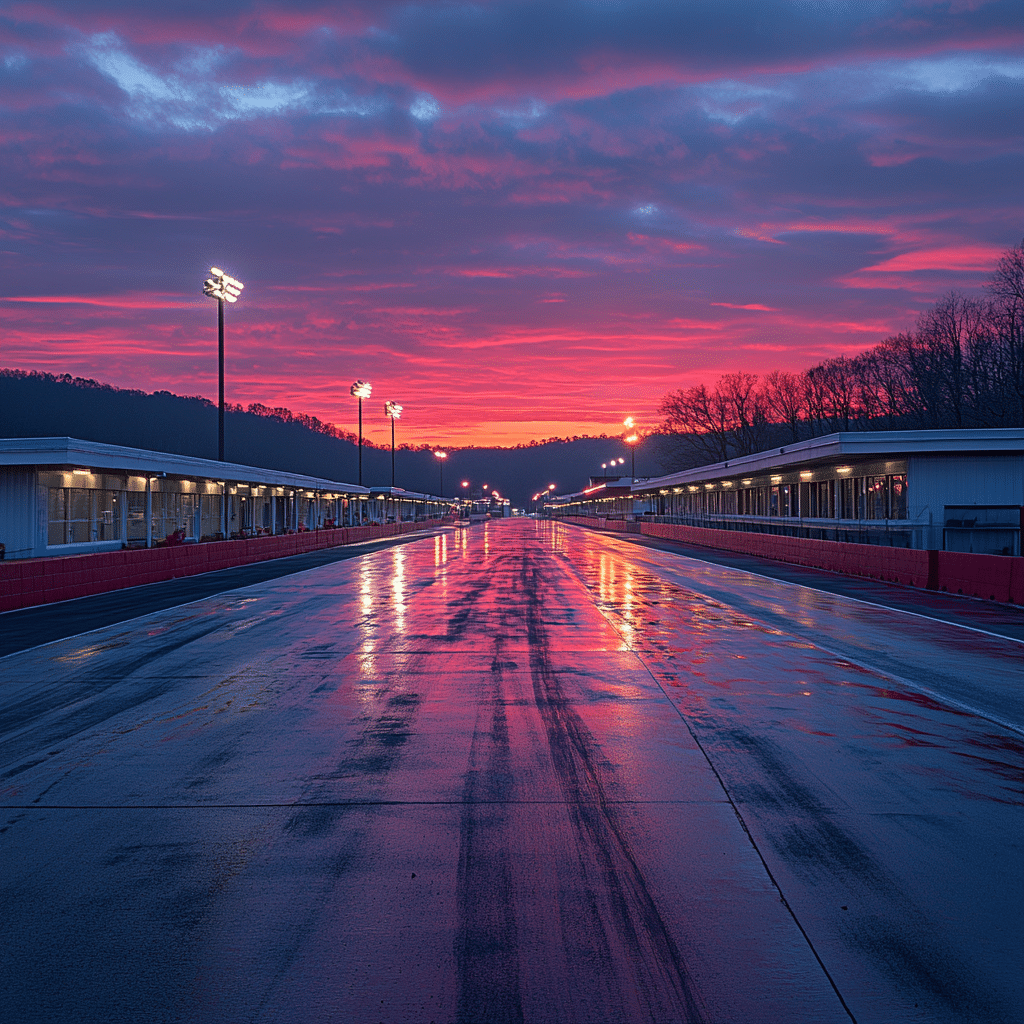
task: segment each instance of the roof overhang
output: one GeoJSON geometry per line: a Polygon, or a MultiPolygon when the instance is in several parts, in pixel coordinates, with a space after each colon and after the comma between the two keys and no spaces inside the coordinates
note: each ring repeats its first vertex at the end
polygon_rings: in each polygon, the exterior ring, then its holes
{"type": "Polygon", "coordinates": [[[633,493],[655,493],[665,488],[734,477],[791,471],[798,468],[840,462],[852,462],[920,456],[949,456],[973,454],[1024,454],[1024,430],[1017,428],[992,429],[840,432],[746,456],[650,479],[632,486],[633,493]]]}
{"type": "Polygon", "coordinates": [[[169,476],[252,483],[257,485],[355,495],[369,495],[369,488],[355,484],[275,470],[174,454],[157,452],[64,437],[0,439],[0,466],[66,466],[87,468],[94,471],[126,473],[132,475],[169,476]]]}

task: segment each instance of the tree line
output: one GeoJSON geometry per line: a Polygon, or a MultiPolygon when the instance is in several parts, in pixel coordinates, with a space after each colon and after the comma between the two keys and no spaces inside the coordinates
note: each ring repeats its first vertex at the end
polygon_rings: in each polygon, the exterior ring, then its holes
{"type": "Polygon", "coordinates": [[[892,336],[854,357],[837,356],[799,373],[774,370],[762,376],[743,372],[725,374],[711,387],[702,384],[667,392],[659,409],[673,464],[720,461],[838,431],[1024,426],[1024,242],[1002,255],[982,294],[969,296],[953,290],[920,315],[913,330],[892,336]]]}

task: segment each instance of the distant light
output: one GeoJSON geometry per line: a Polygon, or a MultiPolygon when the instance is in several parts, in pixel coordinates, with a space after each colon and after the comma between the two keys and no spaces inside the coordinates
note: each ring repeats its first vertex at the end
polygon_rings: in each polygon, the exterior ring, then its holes
{"type": "Polygon", "coordinates": [[[461,485],[463,488],[467,488],[469,485],[469,481],[463,481],[462,480],[461,485]]]}
{"type": "Polygon", "coordinates": [[[748,486],[753,483],[752,478],[745,478],[741,480],[742,485],[748,486]]]}
{"type": "Polygon", "coordinates": [[[624,439],[626,443],[631,444],[635,444],[640,440],[639,435],[633,434],[628,436],[624,439]]]}
{"type": "Polygon", "coordinates": [[[91,470],[86,469],[74,468],[72,471],[73,474],[82,475],[89,475],[91,470]]]}
{"type": "Polygon", "coordinates": [[[771,483],[775,485],[782,483],[782,475],[772,475],[770,478],[771,483]]]}
{"type": "Polygon", "coordinates": [[[636,425],[632,416],[628,416],[623,422],[623,425],[628,428],[631,429],[636,425]]]}
{"type": "Polygon", "coordinates": [[[358,380],[350,386],[350,394],[359,399],[365,399],[370,397],[372,390],[371,384],[362,380],[358,380]]]}
{"type": "Polygon", "coordinates": [[[723,481],[722,486],[724,488],[729,488],[733,487],[733,482],[731,481],[723,481]]]}
{"type": "Polygon", "coordinates": [[[801,479],[805,480],[809,480],[813,475],[812,471],[801,471],[800,474],[801,479]]]}
{"type": "Polygon", "coordinates": [[[385,416],[394,419],[400,418],[403,410],[403,406],[394,402],[386,401],[384,407],[385,416]]]}
{"type": "Polygon", "coordinates": [[[841,474],[848,474],[852,472],[852,468],[848,466],[837,467],[837,472],[841,474]]]}
{"type": "Polygon", "coordinates": [[[443,459],[447,458],[447,452],[441,451],[434,451],[433,453],[435,457],[439,459],[443,459]]]}
{"type": "Polygon", "coordinates": [[[549,490],[553,490],[556,488],[556,484],[552,483],[553,484],[549,484],[548,488],[549,490]]]}

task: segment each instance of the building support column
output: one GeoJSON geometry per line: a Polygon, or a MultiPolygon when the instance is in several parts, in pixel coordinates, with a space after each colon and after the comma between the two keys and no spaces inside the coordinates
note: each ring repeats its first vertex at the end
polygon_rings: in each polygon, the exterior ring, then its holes
{"type": "Polygon", "coordinates": [[[146,547],[151,549],[153,540],[152,517],[152,483],[151,478],[147,475],[146,480],[145,503],[146,529],[146,547]]]}

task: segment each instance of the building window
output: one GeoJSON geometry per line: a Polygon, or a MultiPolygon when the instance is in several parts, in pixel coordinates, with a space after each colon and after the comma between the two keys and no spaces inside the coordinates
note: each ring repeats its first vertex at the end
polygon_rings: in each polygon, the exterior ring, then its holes
{"type": "Polygon", "coordinates": [[[891,499],[890,519],[908,519],[907,487],[907,479],[906,474],[889,476],[891,499]]]}
{"type": "Polygon", "coordinates": [[[48,516],[47,545],[53,546],[121,540],[121,521],[117,491],[81,488],[48,488],[48,516]]]}

